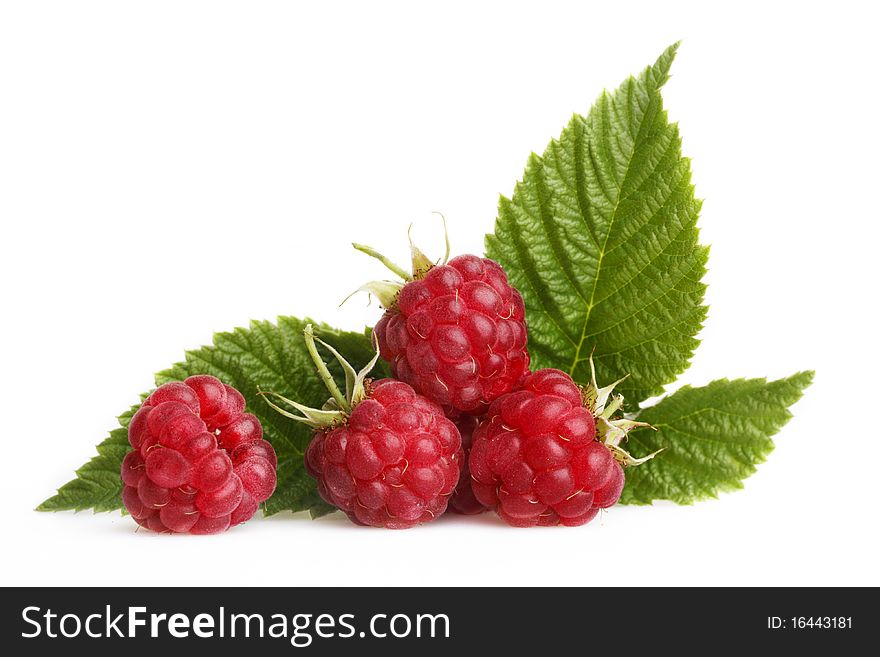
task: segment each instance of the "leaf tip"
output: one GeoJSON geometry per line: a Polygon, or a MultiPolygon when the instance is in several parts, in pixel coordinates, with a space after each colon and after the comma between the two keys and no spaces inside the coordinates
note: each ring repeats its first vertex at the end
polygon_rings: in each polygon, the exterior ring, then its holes
{"type": "Polygon", "coordinates": [[[796,376],[803,379],[807,385],[813,382],[816,374],[816,370],[805,370],[794,376],[796,376]]]}
{"type": "Polygon", "coordinates": [[[666,48],[657,59],[653,65],[645,72],[654,78],[654,83],[657,89],[663,86],[669,78],[669,73],[672,64],[676,56],[681,40],[675,42],[666,48]]]}
{"type": "Polygon", "coordinates": [[[55,512],[60,510],[55,501],[57,497],[57,494],[48,498],[41,503],[36,507],[34,509],[35,512],[55,512]]]}
{"type": "Polygon", "coordinates": [[[788,381],[797,387],[799,392],[798,399],[801,397],[806,390],[813,382],[816,374],[815,370],[805,370],[795,374],[788,378],[788,381]]]}

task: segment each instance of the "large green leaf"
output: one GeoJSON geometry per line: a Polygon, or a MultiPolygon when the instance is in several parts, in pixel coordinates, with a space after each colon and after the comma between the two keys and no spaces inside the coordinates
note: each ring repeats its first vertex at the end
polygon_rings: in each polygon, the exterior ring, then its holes
{"type": "Polygon", "coordinates": [[[662,448],[662,452],[645,464],[627,469],[627,480],[620,502],[631,504],[647,504],[660,498],[683,504],[717,496],[719,492],[742,488],[742,480],[754,473],[756,464],[764,461],[775,445],[771,438],[792,416],[787,408],[799,399],[814,377],[810,371],[767,383],[766,379],[717,380],[704,387],[684,387],[639,414],[639,419],[654,426],[657,431],[643,429],[630,433],[628,449],[636,456],[643,456],[662,448]]]}
{"type": "MultiPolygon", "coordinates": [[[[305,349],[302,332],[308,321],[282,316],[277,322],[254,321],[248,329],[241,328],[215,336],[213,345],[187,352],[183,361],[156,375],[156,385],[198,374],[212,374],[242,392],[248,403],[248,410],[258,416],[264,428],[265,436],[275,447],[279,458],[277,491],[265,504],[264,513],[271,514],[286,510],[296,511],[310,510],[315,517],[331,510],[316,494],[314,482],[304,470],[302,455],[312,434],[307,427],[282,416],[270,408],[264,399],[256,393],[260,390],[274,391],[311,406],[320,407],[328,396],[305,349]]],[[[98,446],[98,455],[79,469],[76,478],[59,489],[58,493],[37,508],[43,511],[80,510],[91,508],[98,512],[121,508],[121,482],[119,474],[122,459],[129,448],[126,428],[136,406],[119,418],[120,427],[113,430],[108,438],[98,446]]],[[[373,353],[367,333],[342,332],[312,321],[319,336],[338,350],[354,365],[367,364],[373,353]]],[[[344,381],[341,369],[334,362],[331,370],[342,385],[344,381]]]]}
{"type": "Polygon", "coordinates": [[[696,223],[701,203],[694,198],[689,159],[682,157],[678,126],[668,122],[660,93],[676,51],[676,44],[665,51],[655,64],[611,93],[603,93],[586,117],[575,115],[559,137],[550,144],[542,156],[532,155],[511,199],[501,197],[494,235],[487,236],[487,255],[501,263],[524,297],[528,311],[531,351],[536,367],[554,367],[569,372],[581,384],[590,381],[589,360],[592,353],[600,381],[609,382],[629,375],[619,388],[632,405],[658,393],[688,367],[707,308],[702,306],[707,249],[699,245],[696,223]]]}

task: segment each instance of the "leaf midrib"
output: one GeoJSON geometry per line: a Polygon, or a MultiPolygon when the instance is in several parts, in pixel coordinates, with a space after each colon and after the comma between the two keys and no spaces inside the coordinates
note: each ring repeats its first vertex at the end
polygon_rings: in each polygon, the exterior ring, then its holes
{"type": "MultiPolygon", "coordinates": [[[[646,109],[639,121],[636,137],[627,160],[625,172],[618,187],[614,206],[611,213],[607,231],[598,255],[596,269],[589,301],[587,305],[580,339],[571,365],[568,372],[573,378],[578,364],[582,361],[580,354],[587,337],[587,331],[592,311],[595,306],[594,301],[605,253],[607,249],[608,241],[613,230],[625,187],[632,167],[632,163],[637,149],[636,145],[639,141],[647,114],[646,109]]],[[[586,230],[589,231],[586,214],[582,212],[582,221],[586,230]]],[[[590,155],[592,161],[593,155],[591,148],[590,155]]],[[[652,96],[656,91],[651,91],[652,96]]]]}

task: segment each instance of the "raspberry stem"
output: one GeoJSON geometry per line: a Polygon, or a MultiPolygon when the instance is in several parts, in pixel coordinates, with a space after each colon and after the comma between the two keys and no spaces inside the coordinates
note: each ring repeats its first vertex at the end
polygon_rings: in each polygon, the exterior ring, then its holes
{"type": "Polygon", "coordinates": [[[326,364],[318,353],[315,342],[315,338],[312,325],[310,324],[305,327],[304,332],[306,347],[311,357],[317,368],[318,374],[333,398],[337,403],[340,410],[347,414],[351,412],[351,405],[337,385],[326,364]]]}

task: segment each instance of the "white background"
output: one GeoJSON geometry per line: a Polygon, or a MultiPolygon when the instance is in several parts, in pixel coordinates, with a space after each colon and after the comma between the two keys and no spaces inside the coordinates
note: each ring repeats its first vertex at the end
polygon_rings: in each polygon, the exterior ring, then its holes
{"type": "Polygon", "coordinates": [[[113,2],[5,2],[0,10],[0,270],[2,277],[2,497],[4,510],[0,584],[312,584],[517,584],[878,585],[878,528],[876,391],[878,196],[878,21],[867,3],[675,3],[325,3],[113,2]],[[91,456],[118,414],[152,386],[152,374],[210,339],[213,332],[282,314],[309,315],[352,330],[375,321],[379,309],[360,297],[339,308],[345,294],[383,273],[380,265],[349,249],[350,240],[366,241],[405,261],[408,224],[431,255],[442,252],[435,209],[447,215],[456,252],[481,252],[483,236],[493,225],[498,194],[510,194],[531,150],[540,152],[575,111],[585,112],[603,87],[614,87],[677,39],[685,39],[664,94],[671,118],[679,122],[703,206],[702,240],[712,245],[704,341],[682,382],[700,384],[725,376],[783,376],[812,367],[818,374],[770,458],[739,492],[689,507],[614,508],[583,528],[514,530],[492,517],[448,518],[404,533],[355,528],[340,513],[312,523],[303,513],[256,520],[217,537],[154,536],[117,514],[39,514],[31,510],[91,456]]]}

